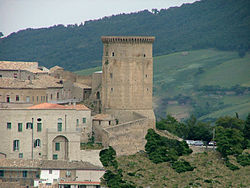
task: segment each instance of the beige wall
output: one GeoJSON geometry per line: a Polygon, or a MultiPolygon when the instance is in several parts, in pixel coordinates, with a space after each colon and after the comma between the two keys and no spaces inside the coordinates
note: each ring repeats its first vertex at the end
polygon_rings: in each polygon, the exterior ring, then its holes
{"type": "Polygon", "coordinates": [[[52,159],[53,155],[58,153],[53,153],[53,140],[58,136],[64,136],[68,141],[68,158],[74,160],[79,158],[80,143],[81,139],[86,141],[89,138],[80,138],[89,134],[91,135],[92,130],[91,117],[90,110],[85,111],[85,110],[62,109],[54,110],[20,109],[0,109],[0,124],[1,128],[0,137],[1,144],[0,145],[0,152],[7,154],[7,158],[19,158],[19,154],[23,152],[23,158],[30,159],[32,158],[32,129],[26,129],[26,122],[32,122],[32,117],[34,123],[33,136],[34,142],[37,138],[41,140],[41,146],[39,147],[33,148],[33,155],[34,159],[52,159]],[[13,140],[19,140],[19,151],[13,151],[13,140]],[[62,131],[58,133],[57,128],[58,120],[60,117],[62,120],[62,131]],[[42,131],[40,132],[37,131],[37,124],[40,117],[42,125],[42,131]],[[18,123],[22,123],[22,132],[18,132],[18,123]],[[11,129],[7,129],[7,122],[11,122],[11,129]],[[82,123],[82,118],[86,118],[86,123],[82,123]],[[77,127],[77,119],[79,119],[79,124],[77,127]],[[84,130],[84,134],[83,135],[82,130],[84,130]]]}
{"type": "Polygon", "coordinates": [[[6,89],[0,88],[0,103],[6,103],[7,101],[7,96],[11,97],[10,98],[10,103],[22,103],[33,104],[37,104],[41,103],[46,102],[46,89],[28,89],[30,88],[22,89],[6,89]],[[16,100],[16,96],[19,96],[19,101],[16,100]]]}
{"type": "Polygon", "coordinates": [[[0,77],[14,78],[22,80],[31,80],[35,79],[36,75],[31,72],[24,70],[0,70],[0,75],[1,75],[0,77]]]}
{"type": "Polygon", "coordinates": [[[103,40],[104,45],[103,50],[103,57],[102,64],[103,68],[102,83],[102,107],[104,111],[108,109],[128,109],[132,110],[139,109],[152,109],[152,92],[153,70],[152,46],[152,42],[133,42],[107,41],[103,40]]]}
{"type": "Polygon", "coordinates": [[[75,180],[78,181],[89,181],[100,182],[100,178],[104,175],[105,171],[106,170],[77,170],[76,172],[76,176],[79,177],[75,180]]]}

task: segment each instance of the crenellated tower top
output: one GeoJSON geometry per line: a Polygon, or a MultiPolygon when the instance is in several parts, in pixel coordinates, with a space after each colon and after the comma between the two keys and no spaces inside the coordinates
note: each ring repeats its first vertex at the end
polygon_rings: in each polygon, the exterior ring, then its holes
{"type": "Polygon", "coordinates": [[[101,38],[103,43],[153,43],[155,39],[155,37],[149,36],[102,36],[101,38]]]}

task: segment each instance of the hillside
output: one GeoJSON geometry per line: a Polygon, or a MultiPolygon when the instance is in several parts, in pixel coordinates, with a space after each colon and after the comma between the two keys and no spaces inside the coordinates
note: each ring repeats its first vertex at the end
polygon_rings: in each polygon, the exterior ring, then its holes
{"type": "Polygon", "coordinates": [[[188,188],[195,187],[248,187],[250,184],[250,167],[240,167],[240,169],[236,171],[232,171],[227,167],[225,165],[218,152],[211,151],[206,153],[195,153],[188,156],[180,157],[191,163],[191,165],[195,167],[194,171],[185,172],[180,174],[171,168],[168,162],[156,164],[152,163],[146,156],[146,154],[137,154],[130,156],[122,156],[117,158],[119,164],[119,168],[123,169],[123,178],[129,182],[133,182],[134,184],[139,186],[144,187],[150,186],[151,188],[168,187],[178,188],[179,187],[184,187],[188,188]]]}
{"type": "Polygon", "coordinates": [[[128,14],[123,14],[107,17],[97,20],[91,20],[79,25],[57,25],[47,28],[23,30],[0,39],[0,60],[38,61],[43,66],[50,67],[58,65],[72,71],[95,67],[100,64],[102,53],[102,44],[100,38],[103,35],[151,35],[156,36],[156,40],[154,44],[154,52],[155,56],[188,50],[215,48],[223,50],[229,50],[238,51],[242,53],[249,50],[250,42],[250,11],[250,1],[246,0],[204,0],[189,4],[185,4],[180,7],[173,7],[168,9],[156,10],[152,12],[145,10],[140,12],[128,14]]]}
{"type": "MultiPolygon", "coordinates": [[[[236,111],[243,120],[249,112],[250,106],[250,54],[248,53],[242,58],[239,57],[237,52],[221,51],[210,49],[204,50],[197,50],[181,52],[160,56],[154,57],[154,106],[157,117],[166,117],[166,114],[172,114],[179,120],[189,117],[189,115],[194,114],[201,120],[213,120],[218,117],[227,115],[234,116],[236,111]]],[[[78,71],[75,73],[86,75],[90,74],[98,70],[102,70],[100,66],[95,68],[78,71]]]]}

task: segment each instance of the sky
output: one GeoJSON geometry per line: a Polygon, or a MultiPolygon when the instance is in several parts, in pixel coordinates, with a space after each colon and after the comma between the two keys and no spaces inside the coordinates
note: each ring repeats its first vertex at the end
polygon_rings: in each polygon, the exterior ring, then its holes
{"type": "Polygon", "coordinates": [[[184,3],[191,3],[197,0],[0,0],[0,31],[6,36],[13,32],[28,28],[36,28],[47,27],[60,24],[68,25],[69,24],[80,24],[85,22],[83,21],[91,20],[122,13],[128,13],[135,12],[146,9],[151,10],[155,8],[159,10],[175,6],[180,6],[184,3]]]}

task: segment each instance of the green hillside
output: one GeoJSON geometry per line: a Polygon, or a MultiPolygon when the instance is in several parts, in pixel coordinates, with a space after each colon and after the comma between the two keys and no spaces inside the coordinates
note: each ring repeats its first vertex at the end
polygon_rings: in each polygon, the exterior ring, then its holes
{"type": "Polygon", "coordinates": [[[29,28],[9,35],[0,39],[0,60],[38,61],[40,65],[50,68],[56,65],[63,67],[67,70],[74,71],[99,66],[101,65],[102,47],[101,36],[105,35],[144,36],[155,36],[154,49],[154,54],[158,56],[164,54],[169,54],[186,50],[192,50],[212,48],[235,51],[242,53],[250,50],[250,0],[202,0],[189,4],[184,4],[179,7],[172,7],[168,9],[154,10],[153,11],[145,10],[128,14],[122,14],[106,17],[96,20],[91,20],[79,25],[75,24],[65,26],[60,24],[45,28],[33,29],[29,28]]]}
{"type": "Polygon", "coordinates": [[[209,49],[210,50],[200,50],[176,53],[168,55],[155,57],[154,60],[154,96],[156,99],[156,112],[158,116],[165,117],[166,113],[174,115],[180,119],[186,117],[192,113],[204,121],[225,115],[234,115],[237,111],[242,118],[245,118],[250,109],[250,56],[249,52],[244,58],[240,58],[236,52],[221,51],[209,49]]]}
{"type": "MultiPolygon", "coordinates": [[[[168,114],[172,114],[179,119],[186,118],[192,114],[194,114],[202,120],[212,120],[221,116],[228,115],[234,116],[236,111],[243,120],[250,111],[250,54],[248,53],[241,59],[236,52],[225,51],[221,51],[210,49],[205,50],[187,51],[154,57],[154,106],[157,117],[164,117],[168,114]]],[[[101,69],[101,66],[93,69],[88,69],[76,72],[83,75],[90,74],[101,69]]]]}

